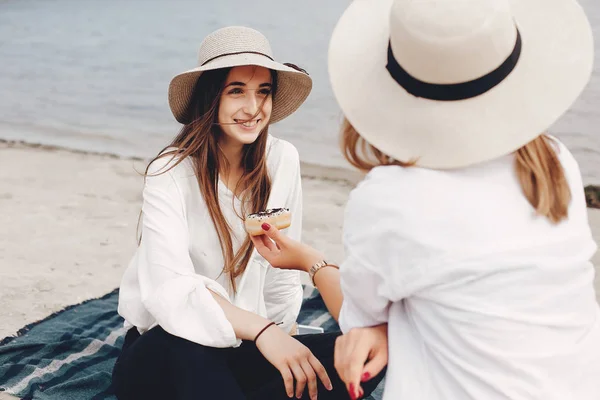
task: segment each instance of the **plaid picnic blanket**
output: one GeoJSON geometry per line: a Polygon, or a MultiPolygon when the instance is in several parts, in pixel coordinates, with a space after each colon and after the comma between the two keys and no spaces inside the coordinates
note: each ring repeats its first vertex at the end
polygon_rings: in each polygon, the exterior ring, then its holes
{"type": "MultiPolygon", "coordinates": [[[[116,290],[100,298],[87,301],[79,305],[71,306],[42,320],[20,330],[16,337],[9,337],[0,341],[0,390],[26,400],[117,400],[112,394],[110,386],[112,369],[121,348],[125,332],[122,319],[117,313],[118,291],[116,290]]],[[[303,305],[298,320],[299,324],[323,327],[326,332],[340,329],[327,311],[317,290],[305,286],[303,305]]],[[[380,393],[374,395],[373,399],[382,398],[380,393]]]]}

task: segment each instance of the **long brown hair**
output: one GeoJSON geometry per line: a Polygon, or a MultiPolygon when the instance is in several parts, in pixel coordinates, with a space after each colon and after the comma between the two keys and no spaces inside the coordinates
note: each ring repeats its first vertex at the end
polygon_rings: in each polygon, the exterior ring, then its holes
{"type": "MultiPolygon", "coordinates": [[[[523,146],[515,152],[515,170],[524,195],[539,215],[546,217],[553,223],[558,223],[567,217],[572,194],[556,151],[552,138],[546,135],[540,135],[535,139],[523,146]]],[[[409,167],[416,164],[416,159],[405,162],[394,159],[367,142],[355,129],[348,120],[344,119],[341,130],[341,149],[346,160],[361,171],[366,172],[377,166],[394,165],[409,167]]]]}
{"type": "MultiPolygon", "coordinates": [[[[238,251],[234,253],[231,230],[220,208],[218,193],[219,172],[228,171],[229,167],[227,160],[218,145],[218,138],[222,133],[218,123],[218,113],[221,94],[231,67],[204,72],[198,79],[189,108],[193,122],[183,126],[174,140],[159,153],[147,166],[143,176],[147,177],[150,164],[159,158],[171,156],[174,161],[168,168],[158,173],[163,174],[176,166],[188,157],[192,160],[197,180],[212,221],[217,232],[224,261],[223,273],[228,274],[232,290],[236,292],[236,278],[245,271],[253,250],[253,245],[248,235],[238,251]]],[[[265,209],[270,195],[271,183],[265,158],[268,133],[268,124],[260,134],[255,142],[244,146],[242,157],[243,174],[235,188],[234,193],[241,193],[242,215],[253,213],[265,209]]],[[[275,71],[271,71],[272,81],[271,97],[276,95],[277,76],[275,71]]],[[[259,106],[258,114],[264,103],[259,106]]]]}

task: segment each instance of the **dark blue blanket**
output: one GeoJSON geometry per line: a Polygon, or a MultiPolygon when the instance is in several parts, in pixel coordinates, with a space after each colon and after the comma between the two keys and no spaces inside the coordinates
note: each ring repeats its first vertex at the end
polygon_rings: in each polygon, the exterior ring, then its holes
{"type": "MultiPolygon", "coordinates": [[[[23,399],[48,400],[99,400],[104,399],[117,400],[110,391],[111,372],[121,347],[124,334],[123,320],[117,313],[118,292],[116,290],[99,299],[90,300],[78,305],[71,306],[40,321],[21,329],[16,337],[5,338],[0,343],[0,390],[23,399]]],[[[305,288],[304,301],[298,321],[302,325],[321,326],[327,331],[340,329],[328,313],[318,292],[310,288],[305,288]]],[[[381,398],[379,394],[372,398],[381,398]]]]}

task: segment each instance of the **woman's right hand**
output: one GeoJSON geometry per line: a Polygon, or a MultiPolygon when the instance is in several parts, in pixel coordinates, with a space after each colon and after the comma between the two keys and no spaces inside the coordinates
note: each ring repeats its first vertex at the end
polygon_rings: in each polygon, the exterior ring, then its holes
{"type": "Polygon", "coordinates": [[[313,400],[317,399],[317,376],[322,381],[324,386],[329,390],[332,390],[332,384],[325,369],[321,363],[306,346],[284,332],[276,326],[271,326],[264,331],[255,342],[258,349],[262,354],[273,366],[279,370],[283,378],[288,397],[292,398],[294,395],[294,379],[296,382],[295,396],[300,399],[306,386],[308,386],[308,392],[311,399],[313,400]]]}
{"type": "Polygon", "coordinates": [[[335,367],[339,376],[346,385],[348,392],[351,396],[351,399],[357,399],[362,397],[364,392],[361,386],[361,382],[366,382],[381,372],[388,362],[388,324],[383,324],[378,326],[359,328],[353,328],[347,333],[337,338],[334,353],[335,367]]]}
{"type": "Polygon", "coordinates": [[[300,270],[306,272],[316,263],[324,259],[323,255],[315,249],[303,243],[294,240],[283,234],[275,227],[267,224],[263,224],[264,235],[255,236],[251,236],[252,241],[257,251],[274,267],[282,269],[291,269],[300,270]]]}

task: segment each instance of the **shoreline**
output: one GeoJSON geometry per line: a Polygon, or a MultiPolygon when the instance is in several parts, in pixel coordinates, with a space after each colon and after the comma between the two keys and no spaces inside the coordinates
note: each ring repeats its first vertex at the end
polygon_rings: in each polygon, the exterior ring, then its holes
{"type": "MultiPolygon", "coordinates": [[[[341,167],[325,166],[300,161],[303,178],[333,181],[341,181],[353,185],[357,184],[362,178],[363,174],[355,170],[347,169],[341,167]]],[[[96,152],[92,150],[84,150],[60,146],[29,142],[21,140],[9,140],[0,138],[0,144],[13,148],[25,148],[38,149],[48,151],[64,151],[75,154],[99,156],[106,157],[117,160],[121,160],[137,162],[149,162],[149,158],[130,156],[122,156],[117,154],[102,152],[96,152]]]]}
{"type": "MultiPolygon", "coordinates": [[[[341,167],[325,166],[305,162],[301,161],[301,174],[303,178],[339,182],[354,186],[359,183],[363,176],[363,174],[357,170],[347,169],[341,167]]],[[[8,147],[17,148],[25,148],[38,149],[48,151],[64,151],[75,154],[99,156],[106,157],[117,160],[122,160],[136,162],[147,162],[150,160],[142,157],[128,156],[123,156],[115,154],[102,152],[96,152],[89,150],[82,150],[53,145],[27,142],[22,140],[17,141],[13,140],[0,139],[0,143],[8,147]]],[[[586,185],[584,188],[588,208],[593,208],[600,209],[600,185],[586,185]]]]}

